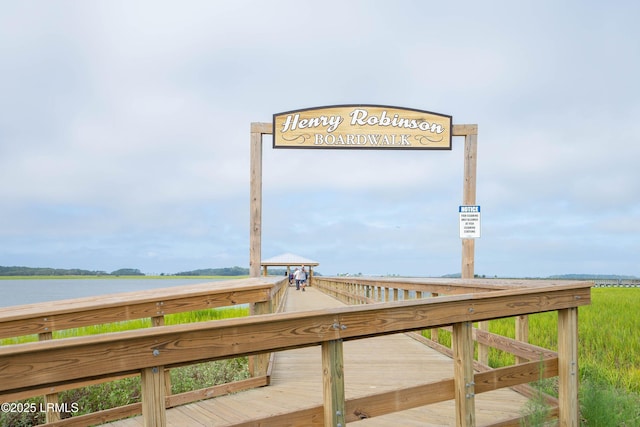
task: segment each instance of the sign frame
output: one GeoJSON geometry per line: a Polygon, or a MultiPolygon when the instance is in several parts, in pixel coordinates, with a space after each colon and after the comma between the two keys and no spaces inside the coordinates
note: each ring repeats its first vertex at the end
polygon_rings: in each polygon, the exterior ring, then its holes
{"type": "Polygon", "coordinates": [[[452,116],[419,109],[373,104],[343,104],[299,109],[273,114],[273,148],[324,149],[396,150],[452,150],[452,141],[453,131],[452,116]]]}

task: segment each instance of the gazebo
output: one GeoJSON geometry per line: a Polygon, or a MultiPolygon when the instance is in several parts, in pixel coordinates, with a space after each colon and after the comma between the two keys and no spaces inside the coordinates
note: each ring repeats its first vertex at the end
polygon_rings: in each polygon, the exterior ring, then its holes
{"type": "Polygon", "coordinates": [[[309,283],[310,285],[313,275],[313,268],[319,265],[318,261],[311,260],[295,254],[287,253],[270,258],[261,261],[261,265],[263,272],[263,276],[268,276],[268,267],[272,266],[285,267],[287,268],[287,277],[289,276],[292,266],[296,267],[301,266],[309,267],[309,283]]]}

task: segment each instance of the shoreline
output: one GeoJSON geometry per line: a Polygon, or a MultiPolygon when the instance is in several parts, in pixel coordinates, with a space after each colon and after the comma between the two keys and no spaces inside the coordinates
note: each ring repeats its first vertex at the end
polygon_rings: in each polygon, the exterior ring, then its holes
{"type": "Polygon", "coordinates": [[[153,280],[176,279],[199,279],[208,280],[206,279],[228,280],[248,278],[249,276],[245,275],[237,276],[202,276],[180,275],[155,275],[151,276],[147,275],[125,275],[121,276],[113,275],[48,275],[44,276],[30,275],[21,275],[19,276],[0,276],[0,280],[36,280],[63,279],[74,280],[78,279],[95,280],[107,279],[111,280],[124,279],[132,279],[141,280],[146,279],[153,280]]]}

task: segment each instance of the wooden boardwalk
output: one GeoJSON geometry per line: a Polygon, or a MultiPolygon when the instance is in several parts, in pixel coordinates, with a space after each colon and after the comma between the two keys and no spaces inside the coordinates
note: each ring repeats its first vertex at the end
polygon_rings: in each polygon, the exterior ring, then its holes
{"type": "MultiPolygon", "coordinates": [[[[271,386],[264,387],[172,408],[167,410],[167,427],[198,426],[230,426],[266,417],[314,407],[322,405],[322,372],[320,347],[312,347],[276,353],[271,379],[271,386]]],[[[453,377],[453,363],[451,359],[433,350],[404,334],[344,342],[344,360],[345,394],[348,399],[409,387],[453,377]]],[[[455,426],[455,405],[453,401],[440,403],[349,423],[354,426],[455,426]]],[[[527,399],[509,388],[476,395],[476,424],[480,426],[520,416],[527,399]]],[[[311,287],[304,292],[289,288],[285,311],[315,310],[340,306],[343,304],[311,287]]],[[[144,426],[140,416],[107,424],[112,427],[144,426]]],[[[283,425],[305,425],[298,422],[290,423],[283,421],[283,425]]]]}

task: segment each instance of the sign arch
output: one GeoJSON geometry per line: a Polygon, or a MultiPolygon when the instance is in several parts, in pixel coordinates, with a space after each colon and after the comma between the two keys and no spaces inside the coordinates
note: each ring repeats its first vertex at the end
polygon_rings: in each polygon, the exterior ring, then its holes
{"type": "MultiPolygon", "coordinates": [[[[453,125],[451,116],[417,109],[365,104],[353,104],[301,109],[274,114],[272,123],[257,122],[251,123],[250,162],[250,277],[259,277],[261,268],[262,217],[262,165],[263,135],[272,135],[274,148],[319,149],[368,149],[451,150],[453,136],[464,136],[464,172],[462,205],[476,205],[477,140],[478,128],[476,124],[453,125]]],[[[474,278],[474,238],[462,238],[462,259],[461,278],[474,278]]]]}

